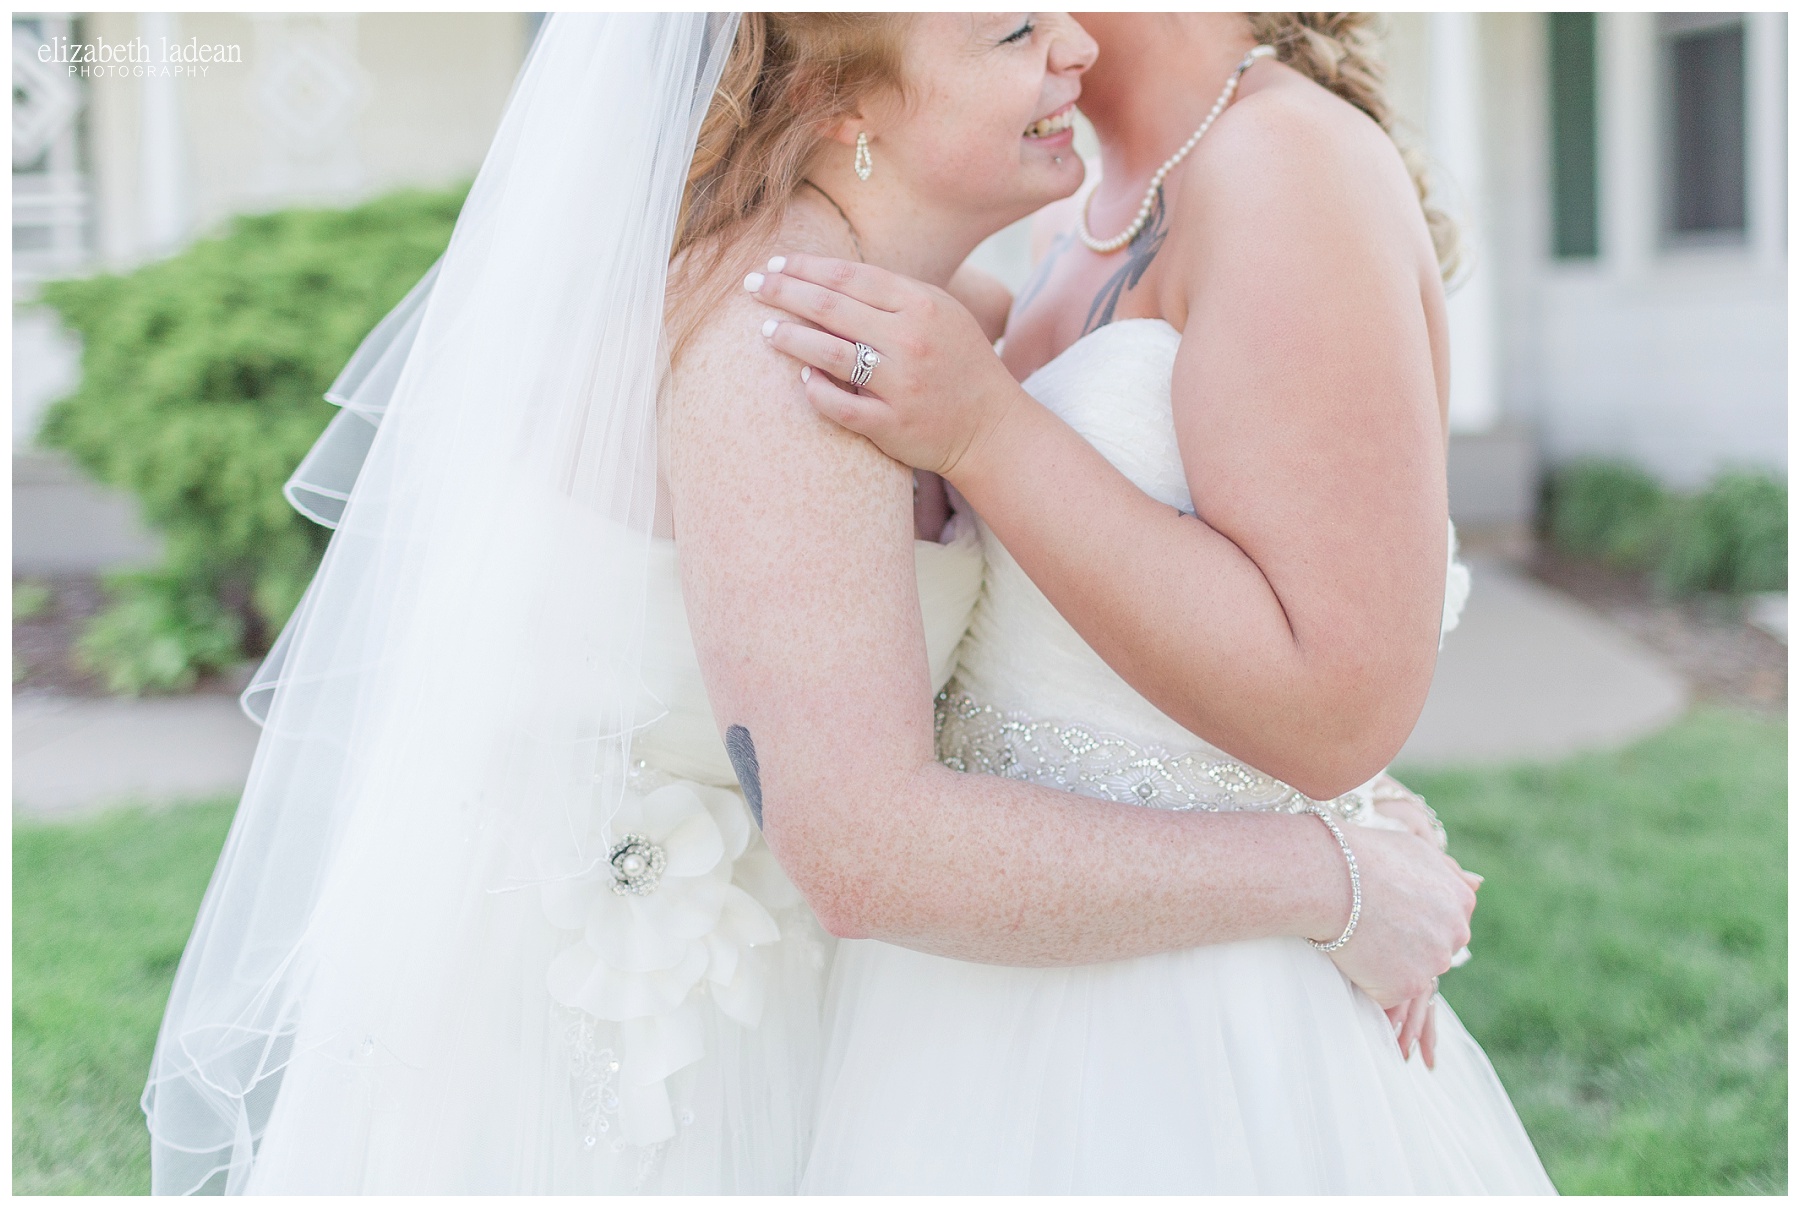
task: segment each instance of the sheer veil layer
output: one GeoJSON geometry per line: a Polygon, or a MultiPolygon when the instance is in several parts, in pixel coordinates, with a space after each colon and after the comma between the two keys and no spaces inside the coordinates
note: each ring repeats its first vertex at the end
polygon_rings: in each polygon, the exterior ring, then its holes
{"type": "Polygon", "coordinates": [[[735,32],[736,17],[717,13],[553,16],[530,55],[443,259],[360,350],[332,394],[344,408],[289,486],[294,506],[337,528],[316,578],[245,701],[266,726],[236,819],[175,980],[143,1101],[152,1138],[153,1191],[247,1190],[271,1117],[292,1094],[334,1079],[348,1089],[340,1152],[366,1185],[404,1186],[390,1159],[412,1165],[415,1186],[495,1190],[552,1185],[543,1151],[493,1128],[541,1129],[547,1062],[480,1052],[479,1037],[504,1028],[529,1051],[561,1040],[520,1004],[540,993],[548,961],[538,902],[543,887],[590,872],[608,857],[609,820],[626,798],[631,739],[659,710],[642,686],[645,593],[655,492],[655,398],[667,364],[662,330],[666,264],[695,139],[735,32]],[[430,1106],[451,1069],[492,1107],[478,1119],[430,1106]],[[516,983],[517,992],[446,996],[443,988],[516,983]],[[416,1141],[380,1149],[403,1113],[416,1141]],[[468,962],[493,951],[508,956],[475,969],[468,962]]]}

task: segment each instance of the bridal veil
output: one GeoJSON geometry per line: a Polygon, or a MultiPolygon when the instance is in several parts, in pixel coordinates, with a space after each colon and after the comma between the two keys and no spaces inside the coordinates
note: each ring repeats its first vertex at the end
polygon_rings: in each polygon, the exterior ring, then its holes
{"type": "MultiPolygon", "coordinates": [[[[511,1017],[506,995],[470,993],[467,1002],[422,1001],[451,987],[538,976],[554,952],[513,952],[506,906],[607,861],[607,822],[626,797],[631,737],[658,714],[641,674],[656,475],[655,400],[668,358],[662,332],[666,267],[697,133],[736,29],[736,17],[716,14],[555,15],[530,55],[442,261],[368,341],[333,390],[342,411],[289,487],[295,506],[337,529],[313,583],[245,700],[265,728],[238,813],[174,983],[144,1099],[156,1193],[253,1189],[253,1160],[302,1054],[347,1080],[449,1060],[510,1128],[538,1128],[541,1068],[472,1050],[496,1028],[532,1041],[543,1021],[511,1017]],[[463,969],[481,951],[507,953],[500,962],[463,969]]],[[[424,1097],[408,1161],[453,1168],[489,1141],[424,1097]]],[[[340,1140],[350,1159],[391,1121],[377,1101],[340,1140]]],[[[532,1184],[530,1171],[487,1170],[494,1184],[532,1184]]],[[[517,1163],[541,1161],[519,1144],[517,1163]]]]}

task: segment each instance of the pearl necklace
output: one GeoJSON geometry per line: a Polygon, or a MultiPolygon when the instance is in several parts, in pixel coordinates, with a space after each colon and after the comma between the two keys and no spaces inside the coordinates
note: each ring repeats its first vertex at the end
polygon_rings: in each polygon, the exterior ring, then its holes
{"type": "Polygon", "coordinates": [[[1190,152],[1231,100],[1243,75],[1256,60],[1276,53],[1275,48],[1268,45],[1258,45],[1249,52],[1231,75],[1205,119],[1186,143],[1164,162],[1152,177],[1134,221],[1121,234],[1106,240],[1095,239],[1089,228],[1087,212],[1094,194],[1090,192],[1079,216],[1076,233],[1083,244],[1096,253],[1109,254],[1125,247],[1139,234],[1150,218],[1155,197],[1165,178],[1190,152]]]}

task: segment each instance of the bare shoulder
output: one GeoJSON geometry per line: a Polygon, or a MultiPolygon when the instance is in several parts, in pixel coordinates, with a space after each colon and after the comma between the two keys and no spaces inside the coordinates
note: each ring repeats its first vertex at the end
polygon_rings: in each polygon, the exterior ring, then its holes
{"type": "Polygon", "coordinates": [[[793,322],[791,316],[768,306],[740,287],[745,274],[760,270],[775,251],[797,251],[836,257],[855,255],[848,236],[802,206],[790,209],[771,247],[739,247],[720,270],[720,285],[712,292],[698,294],[694,303],[704,309],[673,366],[664,401],[668,419],[685,416],[721,419],[750,407],[764,422],[777,415],[795,419],[816,418],[800,390],[798,364],[760,339],[760,327],[770,318],[793,322]]]}
{"type": "Polygon", "coordinates": [[[1429,248],[1429,239],[1408,170],[1393,140],[1365,113],[1309,79],[1285,69],[1280,77],[1229,107],[1193,154],[1192,172],[1172,215],[1177,230],[1229,236],[1231,231],[1301,246],[1337,241],[1350,236],[1416,252],[1429,248]]]}
{"type": "Polygon", "coordinates": [[[1291,70],[1284,68],[1281,77],[1230,105],[1195,153],[1234,170],[1270,170],[1379,173],[1405,172],[1393,141],[1369,115],[1315,82],[1291,70]]]}
{"type": "MultiPolygon", "coordinates": [[[[844,493],[900,476],[899,468],[865,440],[821,418],[807,402],[799,375],[800,365],[762,339],[761,327],[770,318],[790,319],[740,288],[742,274],[758,269],[775,248],[746,248],[730,266],[724,291],[701,301],[707,308],[672,368],[661,406],[662,459],[670,490],[677,534],[699,520],[710,529],[727,512],[747,519],[752,513],[783,524],[796,515],[836,503],[844,493]]],[[[822,224],[804,215],[784,225],[779,237],[781,250],[802,250],[836,256],[851,254],[822,224]]]]}

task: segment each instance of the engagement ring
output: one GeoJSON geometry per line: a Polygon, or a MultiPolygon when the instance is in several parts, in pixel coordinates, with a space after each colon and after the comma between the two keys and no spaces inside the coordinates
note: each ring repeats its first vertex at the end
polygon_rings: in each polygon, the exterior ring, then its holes
{"type": "Polygon", "coordinates": [[[882,360],[880,354],[867,345],[858,342],[854,344],[856,357],[849,379],[850,383],[859,388],[867,385],[873,370],[882,360]]]}

